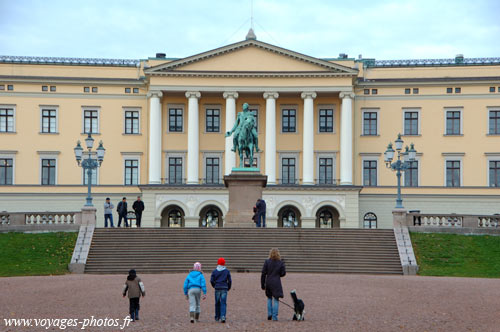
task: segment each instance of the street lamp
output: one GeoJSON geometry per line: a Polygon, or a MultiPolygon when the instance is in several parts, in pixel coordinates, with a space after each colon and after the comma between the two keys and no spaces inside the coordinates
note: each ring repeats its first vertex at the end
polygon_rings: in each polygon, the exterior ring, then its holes
{"type": "Polygon", "coordinates": [[[412,142],[409,149],[407,145],[404,151],[402,151],[404,142],[401,138],[401,134],[398,134],[398,136],[394,143],[397,153],[397,160],[393,162],[395,151],[391,142],[388,146],[384,154],[384,160],[387,168],[389,168],[396,172],[397,178],[397,192],[396,209],[403,209],[401,193],[401,171],[407,170],[410,166],[412,162],[416,160],[416,151],[412,142]]]}
{"type": "Polygon", "coordinates": [[[103,161],[105,152],[102,141],[99,142],[99,146],[96,150],[97,154],[97,160],[93,158],[91,151],[94,144],[94,140],[89,132],[88,135],[85,139],[85,143],[88,150],[88,157],[82,160],[83,153],[83,149],[80,141],[77,141],[77,145],[74,149],[75,156],[78,166],[81,166],[87,174],[88,193],[85,206],[93,206],[92,201],[91,191],[92,179],[92,171],[100,167],[103,161]]]}

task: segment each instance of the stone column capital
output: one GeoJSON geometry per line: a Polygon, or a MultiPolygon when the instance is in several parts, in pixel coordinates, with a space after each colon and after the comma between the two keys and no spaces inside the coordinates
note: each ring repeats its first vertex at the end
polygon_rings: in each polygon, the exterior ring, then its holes
{"type": "Polygon", "coordinates": [[[162,91],[156,90],[150,90],[152,91],[148,91],[147,96],[149,98],[154,97],[161,98],[163,95],[162,91]]]}
{"type": "Polygon", "coordinates": [[[265,92],[263,95],[264,98],[267,99],[271,98],[273,99],[277,99],[279,96],[280,95],[276,92],[265,92]]]}
{"type": "Polygon", "coordinates": [[[301,98],[303,99],[312,98],[310,99],[315,99],[317,96],[318,95],[314,92],[305,92],[301,93],[301,98]]]}
{"type": "Polygon", "coordinates": [[[187,91],[185,94],[186,98],[195,98],[199,99],[201,97],[201,93],[198,91],[187,91]]]}
{"type": "Polygon", "coordinates": [[[238,92],[232,91],[228,91],[223,93],[223,98],[226,99],[230,98],[237,99],[239,96],[238,92]]]}
{"type": "Polygon", "coordinates": [[[355,95],[353,92],[340,92],[339,97],[342,99],[347,98],[354,99],[355,95]]]}

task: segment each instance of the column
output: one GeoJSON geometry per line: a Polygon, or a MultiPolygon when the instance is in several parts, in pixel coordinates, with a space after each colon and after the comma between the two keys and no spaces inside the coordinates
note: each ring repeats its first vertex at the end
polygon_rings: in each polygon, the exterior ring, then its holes
{"type": "MultiPolygon", "coordinates": [[[[236,100],[238,97],[238,92],[224,92],[222,96],[226,99],[226,103],[225,124],[226,132],[230,131],[233,127],[235,122],[236,110],[236,100]]],[[[233,148],[233,140],[232,136],[225,138],[225,170],[224,174],[228,176],[231,172],[232,168],[236,166],[236,153],[230,150],[233,148]]]]}
{"type": "Polygon", "coordinates": [[[267,184],[276,184],[276,100],[280,95],[276,92],[267,92],[262,95],[266,100],[266,125],[265,130],[266,134],[265,147],[265,173],[268,177],[267,184]]]}
{"type": "Polygon", "coordinates": [[[150,119],[149,128],[149,184],[161,184],[161,166],[162,144],[162,128],[161,105],[162,91],[150,91],[147,95],[150,101],[149,110],[149,121],[150,119]]]}
{"type": "Polygon", "coordinates": [[[200,92],[189,91],[184,94],[188,100],[188,141],[187,164],[187,184],[199,184],[199,114],[198,101],[201,96],[200,92]]]}
{"type": "Polygon", "coordinates": [[[303,177],[302,184],[307,185],[314,185],[314,99],[318,95],[314,92],[304,92],[301,94],[301,98],[304,99],[304,105],[303,136],[303,177]]]}
{"type": "Polygon", "coordinates": [[[340,97],[342,100],[341,111],[340,118],[341,116],[340,137],[340,185],[352,185],[353,183],[353,133],[352,99],[354,98],[354,93],[350,92],[341,92],[340,97]]]}

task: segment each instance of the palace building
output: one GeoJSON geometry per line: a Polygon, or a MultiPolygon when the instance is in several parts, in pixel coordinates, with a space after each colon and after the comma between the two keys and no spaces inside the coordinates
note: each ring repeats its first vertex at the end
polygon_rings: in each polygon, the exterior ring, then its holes
{"type": "Polygon", "coordinates": [[[500,211],[500,58],[465,58],[461,54],[451,59],[399,60],[382,61],[369,58],[349,58],[346,54],[323,60],[259,41],[251,32],[245,40],[182,59],[167,58],[162,52],[149,59],[133,60],[0,56],[0,212],[78,211],[85,202],[87,180],[91,181],[98,226],[104,226],[103,205],[105,197],[111,197],[114,205],[126,195],[130,207],[139,194],[146,205],[142,224],[147,227],[222,227],[228,208],[228,192],[222,179],[240,162],[232,149],[232,138],[225,138],[243,104],[247,102],[256,117],[260,151],[254,163],[268,179],[262,196],[267,203],[267,222],[269,227],[310,227],[391,228],[396,194],[396,175],[384,162],[384,151],[400,132],[405,145],[414,144],[418,156],[402,176],[404,207],[409,210],[419,210],[423,213],[451,213],[494,214],[500,211]],[[97,143],[102,140],[106,153],[101,167],[88,179],[76,162],[73,148],[90,132],[97,143]]]}

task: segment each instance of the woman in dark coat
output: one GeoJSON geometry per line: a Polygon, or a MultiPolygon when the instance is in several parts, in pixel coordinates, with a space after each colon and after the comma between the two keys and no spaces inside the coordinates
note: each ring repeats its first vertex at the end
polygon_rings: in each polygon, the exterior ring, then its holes
{"type": "Polygon", "coordinates": [[[281,259],[279,250],[276,247],[270,250],[269,258],[265,262],[262,270],[261,279],[261,286],[262,290],[265,290],[266,297],[268,298],[268,320],[278,321],[279,298],[283,298],[283,291],[281,281],[281,277],[284,277],[286,273],[285,264],[281,259]]]}

